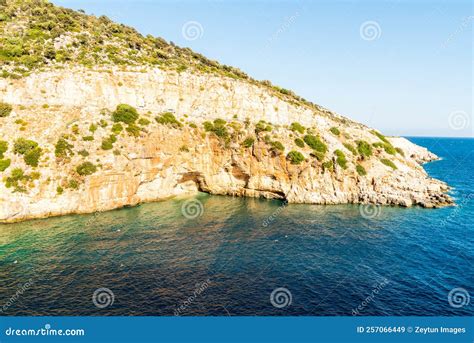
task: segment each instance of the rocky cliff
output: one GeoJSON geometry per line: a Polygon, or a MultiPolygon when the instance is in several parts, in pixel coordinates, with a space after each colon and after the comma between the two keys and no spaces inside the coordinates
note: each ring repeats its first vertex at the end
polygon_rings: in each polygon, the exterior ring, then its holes
{"type": "Polygon", "coordinates": [[[199,191],[215,194],[285,199],[292,203],[335,204],[340,203],[373,203],[409,206],[416,204],[429,207],[450,204],[446,184],[428,177],[419,163],[435,159],[434,155],[402,138],[386,138],[379,133],[327,111],[319,112],[306,107],[290,103],[268,92],[265,88],[230,78],[154,69],[140,70],[113,68],[106,70],[78,68],[43,71],[18,80],[0,80],[0,99],[13,107],[8,117],[0,118],[0,138],[10,144],[3,158],[11,160],[11,165],[2,173],[5,179],[12,178],[11,170],[20,168],[26,176],[17,189],[7,182],[0,183],[0,221],[12,221],[72,213],[87,213],[112,209],[199,191]],[[140,115],[138,133],[132,134],[124,128],[118,133],[114,112],[121,102],[134,107],[140,115]],[[42,151],[38,166],[27,165],[24,155],[15,152],[15,143],[20,137],[36,142],[42,151]],[[92,174],[81,175],[76,168],[87,160],[97,168],[92,174]],[[307,136],[316,137],[325,147],[321,157],[307,136]],[[58,141],[62,138],[67,142],[70,153],[58,154],[58,141]],[[112,134],[116,137],[112,150],[103,146],[112,134]],[[305,158],[301,161],[288,155],[290,151],[297,151],[305,158]],[[226,131],[225,136],[215,129],[220,120],[226,131]],[[372,154],[364,154],[362,141],[368,144],[372,154]],[[173,119],[169,122],[159,120],[164,113],[173,119]],[[383,164],[388,159],[393,165],[383,164]]]}
{"type": "Polygon", "coordinates": [[[220,64],[190,50],[151,36],[144,37],[133,29],[113,22],[105,17],[96,17],[55,6],[43,0],[7,0],[0,3],[0,223],[74,213],[88,213],[113,209],[200,191],[216,194],[284,199],[291,203],[332,204],[347,203],[372,203],[389,205],[437,207],[451,204],[447,185],[428,176],[420,164],[438,158],[425,149],[417,146],[402,138],[387,138],[379,132],[321,107],[267,81],[256,81],[238,69],[220,64]]]}

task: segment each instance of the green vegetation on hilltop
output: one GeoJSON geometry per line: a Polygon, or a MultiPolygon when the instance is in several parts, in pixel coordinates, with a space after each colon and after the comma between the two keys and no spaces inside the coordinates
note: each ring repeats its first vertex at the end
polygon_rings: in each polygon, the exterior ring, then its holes
{"type": "Polygon", "coordinates": [[[102,65],[156,65],[181,71],[186,70],[188,66],[194,66],[203,72],[220,72],[230,77],[248,79],[247,75],[238,69],[220,64],[192,51],[188,48],[181,48],[172,43],[160,38],[149,35],[145,37],[133,28],[120,24],[115,23],[105,16],[97,17],[54,5],[44,0],[2,0],[3,6],[0,21],[4,42],[0,50],[0,62],[13,67],[11,71],[3,70],[4,76],[21,77],[33,69],[53,63],[74,62],[85,66],[102,65]]]}
{"type": "MultiPolygon", "coordinates": [[[[221,64],[187,48],[181,47],[160,37],[144,36],[134,28],[114,22],[104,15],[98,17],[58,6],[44,0],[1,0],[0,27],[0,77],[19,78],[29,75],[33,71],[46,67],[60,67],[66,64],[89,67],[102,66],[124,66],[151,67],[156,66],[164,70],[187,71],[215,74],[234,79],[246,80],[247,82],[265,87],[277,96],[293,104],[306,106],[326,114],[320,107],[288,90],[274,85],[269,81],[258,81],[251,78],[245,73],[237,68],[221,64]]],[[[120,81],[119,86],[124,85],[120,81]]]]}

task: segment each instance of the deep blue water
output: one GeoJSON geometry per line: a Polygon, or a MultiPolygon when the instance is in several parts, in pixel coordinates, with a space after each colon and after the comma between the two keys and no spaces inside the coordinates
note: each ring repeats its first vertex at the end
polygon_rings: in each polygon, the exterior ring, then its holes
{"type": "MultiPolygon", "coordinates": [[[[454,187],[452,194],[458,203],[457,207],[435,209],[383,207],[378,215],[370,219],[361,216],[359,205],[330,206],[296,205],[283,206],[279,201],[200,195],[196,197],[203,205],[202,216],[190,220],[182,214],[182,206],[191,199],[177,199],[93,215],[71,216],[0,226],[0,308],[4,315],[173,315],[182,304],[180,315],[350,315],[359,306],[359,315],[474,315],[474,198],[468,195],[473,194],[474,168],[474,139],[412,138],[414,142],[427,147],[444,159],[424,166],[431,176],[444,180],[454,187]],[[114,293],[114,303],[105,308],[97,308],[92,301],[94,290],[106,287],[114,293]],[[269,299],[272,291],[283,286],[291,293],[292,303],[282,308],[274,307],[269,299]],[[448,293],[455,288],[465,289],[473,299],[462,307],[452,307],[448,301],[448,293]]],[[[462,295],[453,304],[468,302],[462,295]]]]}

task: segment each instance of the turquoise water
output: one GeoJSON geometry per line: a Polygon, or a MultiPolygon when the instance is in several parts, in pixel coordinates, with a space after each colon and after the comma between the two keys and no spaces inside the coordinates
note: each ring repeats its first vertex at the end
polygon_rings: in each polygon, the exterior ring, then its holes
{"type": "Polygon", "coordinates": [[[474,315],[473,299],[468,305],[462,295],[450,305],[447,295],[451,290],[461,288],[474,297],[474,230],[473,163],[474,139],[412,138],[414,142],[427,147],[444,159],[425,166],[430,175],[448,182],[454,189],[452,193],[459,207],[435,209],[382,207],[372,219],[361,216],[359,205],[324,206],[304,205],[285,205],[278,201],[212,196],[201,194],[194,198],[177,199],[93,215],[71,216],[0,226],[0,309],[3,315],[273,315],[352,315],[356,309],[360,315],[474,315]],[[93,303],[93,293],[100,288],[108,288],[113,294],[113,303],[103,309],[93,303]],[[283,297],[274,298],[274,303],[287,305],[280,308],[272,305],[271,292],[283,286],[291,297],[291,304],[283,297]],[[183,206],[191,200],[199,200],[203,209],[197,207],[198,218],[188,218],[195,213],[190,209],[183,216],[183,206]]]}

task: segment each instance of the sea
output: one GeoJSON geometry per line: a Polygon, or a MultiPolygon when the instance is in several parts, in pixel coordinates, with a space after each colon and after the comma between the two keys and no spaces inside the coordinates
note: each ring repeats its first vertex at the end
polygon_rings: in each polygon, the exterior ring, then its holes
{"type": "Polygon", "coordinates": [[[430,176],[447,182],[452,188],[450,192],[457,206],[436,209],[388,207],[360,205],[295,205],[271,200],[216,196],[203,194],[88,215],[73,215],[13,224],[0,224],[0,316],[334,316],[473,316],[474,310],[474,139],[407,137],[438,155],[443,159],[423,165],[430,176]]]}

